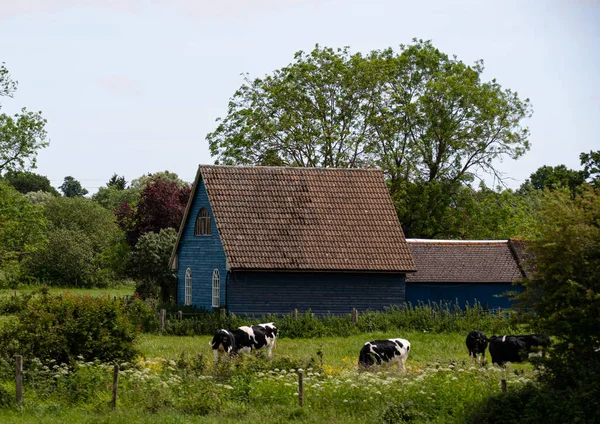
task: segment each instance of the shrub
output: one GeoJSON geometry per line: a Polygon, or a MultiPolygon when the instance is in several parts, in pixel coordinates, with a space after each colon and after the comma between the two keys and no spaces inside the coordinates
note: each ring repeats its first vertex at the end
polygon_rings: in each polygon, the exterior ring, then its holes
{"type": "Polygon", "coordinates": [[[0,331],[0,344],[5,347],[0,354],[8,358],[18,354],[27,357],[69,363],[79,356],[86,360],[99,359],[104,361],[119,360],[131,360],[137,353],[133,344],[136,334],[135,329],[127,319],[124,303],[107,298],[86,296],[77,296],[67,293],[59,296],[47,294],[36,295],[30,298],[21,310],[17,312],[15,320],[7,321],[0,331]]]}

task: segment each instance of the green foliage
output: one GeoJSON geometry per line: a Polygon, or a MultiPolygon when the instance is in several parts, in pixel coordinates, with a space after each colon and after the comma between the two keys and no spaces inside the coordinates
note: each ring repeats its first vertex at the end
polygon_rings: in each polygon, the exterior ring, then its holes
{"type": "Polygon", "coordinates": [[[126,189],[127,183],[127,182],[124,176],[118,176],[115,172],[105,186],[109,187],[113,187],[119,190],[123,190],[126,189]]]}
{"type": "Polygon", "coordinates": [[[439,51],[428,41],[414,40],[413,44],[400,47],[399,53],[392,50],[374,51],[367,55],[351,54],[348,48],[335,50],[317,46],[311,53],[297,52],[293,63],[262,78],[247,79],[230,100],[228,112],[213,132],[207,135],[212,155],[222,164],[327,167],[354,167],[377,166],[384,171],[406,235],[410,237],[453,237],[457,227],[446,228],[461,219],[456,214],[456,202],[463,184],[471,182],[481,171],[502,178],[494,162],[507,157],[517,159],[529,149],[528,130],[520,122],[531,115],[529,100],[521,100],[516,93],[502,87],[495,81],[482,81],[483,61],[468,65],[439,51]]]}
{"type": "Polygon", "coordinates": [[[18,281],[22,276],[22,264],[29,259],[30,255],[43,247],[46,240],[45,234],[46,224],[42,209],[30,202],[4,181],[0,181],[0,287],[18,281]]]}
{"type": "Polygon", "coordinates": [[[48,238],[49,242],[44,249],[37,251],[32,257],[29,266],[32,275],[51,284],[89,287],[106,285],[123,273],[128,259],[128,248],[122,232],[116,224],[114,215],[89,199],[79,198],[58,197],[44,203],[44,212],[49,224],[48,238]]]}
{"type": "Polygon", "coordinates": [[[554,167],[548,166],[542,166],[535,172],[531,174],[529,179],[525,182],[523,187],[529,184],[536,190],[541,190],[545,189],[554,190],[563,187],[569,188],[572,192],[586,181],[587,176],[585,171],[577,171],[569,169],[564,165],[559,165],[554,167]]]}
{"type": "Polygon", "coordinates": [[[92,196],[92,200],[98,203],[108,210],[113,211],[120,205],[123,203],[134,204],[139,200],[139,193],[131,189],[120,189],[113,186],[108,186],[106,187],[102,187],[92,196]]]}
{"type": "Polygon", "coordinates": [[[135,328],[128,322],[124,303],[109,298],[82,296],[74,296],[67,293],[59,296],[44,294],[31,297],[15,315],[17,319],[7,322],[0,330],[0,339],[3,346],[2,357],[10,358],[17,354],[30,358],[38,358],[45,361],[54,360],[58,363],[68,363],[80,357],[87,361],[95,359],[105,361],[133,359],[137,352],[133,344],[136,336],[135,328]]]}
{"type": "Polygon", "coordinates": [[[175,298],[177,280],[174,271],[169,268],[169,260],[177,238],[177,232],[172,228],[165,228],[158,233],[150,232],[145,234],[140,237],[132,253],[131,261],[132,267],[131,271],[136,277],[141,279],[141,283],[135,290],[143,296],[159,298],[166,302],[171,298],[175,298]]]}
{"type": "Polygon", "coordinates": [[[24,195],[31,203],[36,204],[41,204],[46,202],[50,200],[55,197],[55,195],[51,193],[44,191],[38,191],[34,192],[29,192],[24,195]]]}
{"type": "MultiPolygon", "coordinates": [[[[30,112],[23,108],[20,113],[10,116],[0,112],[0,172],[14,170],[23,170],[28,167],[35,168],[37,151],[47,146],[45,129],[46,119],[42,118],[41,112],[30,112]]],[[[17,87],[17,83],[11,79],[8,71],[2,62],[0,65],[0,96],[12,97],[17,87]]]]}
{"type": "MultiPolygon", "coordinates": [[[[544,192],[540,209],[536,216],[537,230],[529,243],[530,260],[526,265],[531,273],[530,279],[524,282],[526,290],[517,297],[521,306],[528,308],[521,313],[538,331],[554,336],[550,357],[539,361],[543,367],[543,385],[541,389],[527,392],[531,405],[523,405],[521,410],[532,409],[536,411],[547,409],[548,414],[526,415],[524,422],[538,422],[541,418],[573,422],[589,422],[590,418],[600,416],[600,405],[597,401],[600,396],[600,356],[596,350],[600,344],[600,337],[597,329],[600,315],[600,196],[597,188],[583,184],[576,194],[565,188],[544,192]]],[[[503,402],[510,402],[509,398],[500,397],[483,406],[482,414],[489,415],[502,408],[503,402]]],[[[505,415],[507,419],[493,422],[517,422],[515,418],[505,415]]]]}
{"type": "Polygon", "coordinates": [[[164,334],[183,335],[212,335],[217,328],[236,328],[243,325],[252,325],[258,322],[276,322],[281,337],[293,339],[300,338],[347,336],[371,332],[412,331],[439,333],[462,332],[467,333],[475,329],[495,334],[511,332],[512,320],[485,310],[478,304],[462,309],[456,305],[440,304],[434,302],[428,304],[393,306],[383,311],[368,311],[359,313],[357,323],[353,323],[350,315],[340,316],[331,315],[315,316],[309,311],[295,316],[291,314],[280,316],[269,315],[263,316],[239,316],[231,314],[223,320],[218,312],[198,312],[184,314],[184,319],[180,322],[171,315],[164,334]]]}
{"type": "Polygon", "coordinates": [[[84,197],[88,192],[88,190],[82,187],[80,182],[75,179],[71,176],[65,176],[63,184],[58,188],[63,192],[64,196],[69,198],[76,197],[84,197]]]}
{"type": "Polygon", "coordinates": [[[3,177],[8,182],[18,191],[24,194],[31,192],[39,192],[37,191],[47,192],[57,196],[59,195],[58,191],[53,187],[51,185],[47,177],[30,172],[22,171],[12,171],[12,170],[5,173],[3,177]]]}
{"type": "Polygon", "coordinates": [[[584,152],[580,154],[580,160],[587,178],[590,178],[592,183],[597,184],[600,180],[600,150],[595,151],[591,151],[588,153],[584,152]]]}

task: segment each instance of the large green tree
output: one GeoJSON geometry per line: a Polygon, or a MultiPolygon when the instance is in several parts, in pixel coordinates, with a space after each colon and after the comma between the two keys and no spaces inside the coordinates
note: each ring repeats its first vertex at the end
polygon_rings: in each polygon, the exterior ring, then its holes
{"type": "Polygon", "coordinates": [[[32,172],[24,171],[9,171],[4,174],[4,179],[8,181],[15,189],[24,194],[32,192],[44,191],[58,196],[59,194],[55,188],[51,186],[50,182],[46,176],[40,175],[32,172]]]}
{"type": "Polygon", "coordinates": [[[137,292],[145,296],[156,297],[160,297],[163,301],[167,301],[171,298],[175,298],[176,294],[176,276],[169,266],[169,259],[177,238],[177,231],[172,228],[166,228],[156,232],[149,232],[142,235],[139,239],[132,253],[132,272],[141,280],[136,289],[137,292]]]}
{"type": "Polygon", "coordinates": [[[517,94],[500,86],[495,80],[482,81],[483,61],[468,65],[439,51],[429,42],[415,40],[413,44],[400,47],[399,53],[391,49],[372,52],[366,56],[350,53],[349,49],[316,48],[310,53],[298,52],[293,63],[263,78],[247,79],[230,100],[227,114],[207,137],[211,152],[217,163],[325,167],[352,167],[379,166],[385,173],[402,222],[408,235],[423,237],[449,236],[441,217],[431,215],[454,203],[463,184],[486,172],[502,180],[502,174],[497,167],[497,161],[506,158],[517,159],[529,149],[528,130],[521,121],[532,114],[529,101],[520,99],[517,94]],[[414,221],[428,221],[427,225],[415,225],[414,221]]]}
{"type": "Polygon", "coordinates": [[[33,254],[30,263],[30,271],[36,277],[51,284],[74,286],[96,286],[109,284],[124,273],[129,251],[124,235],[117,225],[113,214],[89,199],[78,197],[57,197],[44,202],[44,213],[48,221],[48,243],[45,248],[33,254]]]}
{"type": "Polygon", "coordinates": [[[569,413],[562,419],[566,422],[590,422],[600,416],[600,350],[600,333],[598,329],[600,322],[600,193],[597,187],[585,184],[575,195],[566,188],[552,191],[546,190],[540,210],[536,217],[538,233],[529,242],[529,251],[532,255],[527,267],[533,271],[532,278],[524,282],[526,289],[519,297],[522,306],[529,308],[522,311],[534,324],[537,329],[554,337],[551,355],[544,363],[546,381],[569,408],[569,413]]]}
{"type": "Polygon", "coordinates": [[[33,204],[6,182],[0,180],[0,285],[10,284],[22,277],[22,265],[33,253],[42,248],[46,242],[46,221],[41,207],[33,204]]]}
{"type": "Polygon", "coordinates": [[[88,192],[88,190],[82,187],[80,182],[71,176],[65,176],[63,184],[59,188],[63,193],[65,197],[81,197],[85,196],[88,192]]]}
{"type": "MultiPolygon", "coordinates": [[[[36,163],[36,157],[38,150],[47,146],[45,125],[47,120],[41,116],[41,112],[31,112],[22,107],[21,112],[11,116],[0,112],[0,173],[10,170],[24,170],[30,167],[35,169],[36,163]]],[[[0,97],[7,97],[12,98],[17,88],[17,83],[11,79],[8,69],[1,63],[0,68],[0,97]]],[[[0,102],[0,111],[2,106],[0,102]]]]}

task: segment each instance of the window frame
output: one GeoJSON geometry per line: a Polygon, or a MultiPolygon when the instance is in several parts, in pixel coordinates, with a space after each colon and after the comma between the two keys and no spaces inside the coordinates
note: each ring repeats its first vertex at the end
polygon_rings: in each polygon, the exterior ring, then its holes
{"type": "Polygon", "coordinates": [[[187,268],[186,270],[185,277],[184,305],[192,305],[192,272],[191,268],[187,268]]]}
{"type": "Polygon", "coordinates": [[[211,303],[213,308],[218,308],[220,305],[220,273],[219,271],[216,267],[213,271],[212,276],[212,301],[211,303]]]}
{"type": "Polygon", "coordinates": [[[210,214],[208,208],[201,207],[198,212],[195,223],[194,230],[194,236],[212,236],[212,230],[210,214]]]}

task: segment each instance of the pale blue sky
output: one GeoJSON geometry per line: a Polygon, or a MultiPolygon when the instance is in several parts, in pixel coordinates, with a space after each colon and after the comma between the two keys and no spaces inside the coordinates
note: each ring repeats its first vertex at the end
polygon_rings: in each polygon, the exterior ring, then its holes
{"type": "Polygon", "coordinates": [[[205,137],[215,127],[215,118],[224,116],[229,98],[242,83],[242,72],[258,78],[290,63],[296,50],[310,51],[316,43],[331,47],[350,46],[353,52],[365,52],[410,43],[412,38],[431,39],[437,48],[468,63],[482,58],[485,62],[485,79],[495,78],[504,87],[517,91],[522,98],[531,98],[535,115],[525,123],[531,129],[531,150],[519,161],[506,160],[498,166],[509,177],[508,186],[516,188],[540,166],[564,164],[579,170],[579,152],[600,149],[600,2],[596,0],[554,1],[393,1],[239,0],[225,1],[183,0],[0,0],[0,62],[4,62],[19,85],[15,99],[2,99],[4,112],[15,112],[24,106],[31,110],[41,110],[48,121],[49,147],[39,153],[37,171],[58,187],[67,174],[77,178],[92,193],[105,184],[113,173],[125,176],[128,181],[147,173],[168,170],[191,182],[200,163],[213,163],[205,137]]]}

